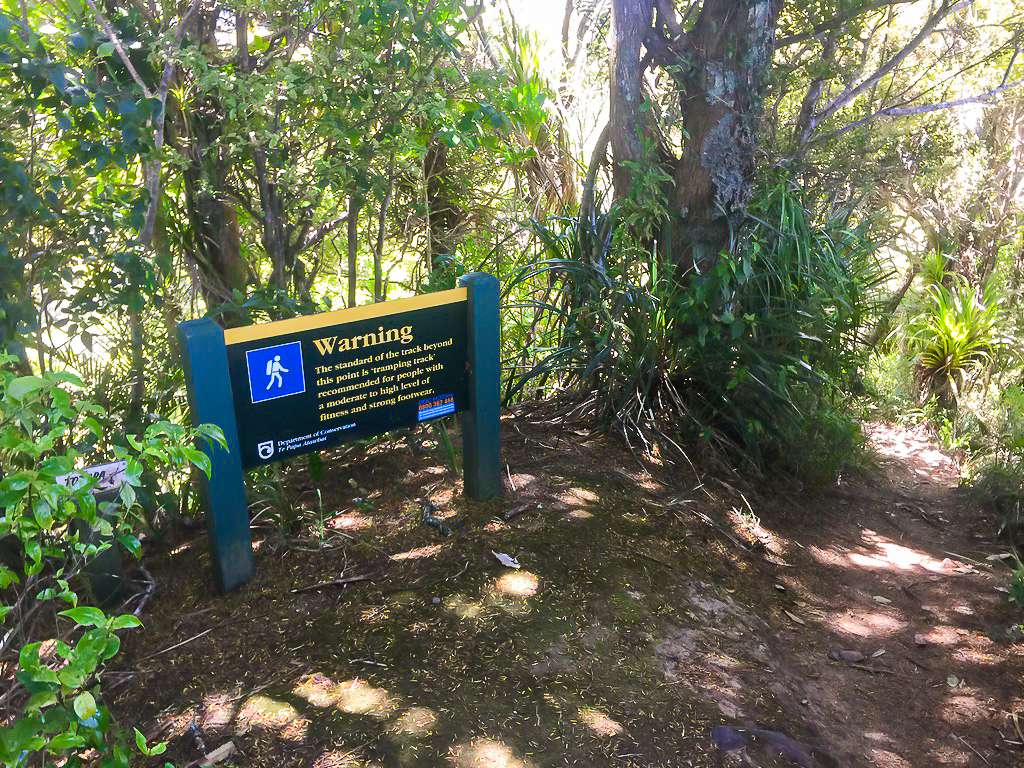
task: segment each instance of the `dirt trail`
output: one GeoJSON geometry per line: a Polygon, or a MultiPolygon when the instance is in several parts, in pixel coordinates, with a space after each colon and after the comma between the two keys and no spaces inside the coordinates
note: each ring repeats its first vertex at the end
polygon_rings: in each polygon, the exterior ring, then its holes
{"type": "Polygon", "coordinates": [[[875,424],[868,429],[871,443],[881,459],[885,475],[869,482],[842,483],[821,496],[819,514],[804,508],[803,521],[767,544],[788,565],[775,571],[791,602],[775,643],[774,692],[791,716],[800,717],[816,737],[843,765],[901,768],[932,766],[1024,766],[1023,740],[1010,714],[1024,708],[1021,647],[995,644],[989,636],[1007,625],[1007,608],[998,587],[1005,583],[1005,570],[995,571],[982,552],[980,537],[972,536],[980,518],[957,485],[957,466],[922,434],[875,424]],[[861,653],[865,658],[856,665],[829,660],[828,653],[839,650],[861,653]]]}
{"type": "Polygon", "coordinates": [[[505,420],[506,499],[483,505],[462,501],[457,480],[438,458],[396,443],[328,458],[329,472],[316,481],[298,464],[287,473],[290,495],[308,510],[301,514],[271,497],[257,505],[256,578],[228,597],[214,594],[204,537],[193,530],[148,552],[147,564],[160,586],[144,617],[146,629],[129,637],[118,667],[103,678],[103,693],[119,718],[171,743],[167,757],[182,765],[200,756],[191,726],[210,748],[232,741],[238,749],[230,765],[266,768],[483,768],[769,766],[912,768],[1024,766],[1024,744],[1009,714],[1024,709],[1022,647],[994,644],[987,633],[1008,621],[998,575],[970,535],[976,516],[956,486],[956,466],[921,435],[872,426],[870,438],[884,462],[883,477],[845,480],[816,497],[743,494],[729,485],[653,465],[647,473],[625,447],[522,414],[505,420]],[[420,498],[455,531],[449,537],[423,523],[420,498]],[[722,754],[710,739],[715,727],[748,745],[722,754]],[[287,537],[263,523],[288,514],[304,522],[287,537]],[[354,574],[372,579],[345,587],[305,588],[354,574]],[[852,664],[830,660],[831,651],[853,651],[865,658],[852,664]],[[749,738],[753,724],[786,736],[749,738]],[[518,557],[519,569],[502,566],[494,552],[518,557]]]}

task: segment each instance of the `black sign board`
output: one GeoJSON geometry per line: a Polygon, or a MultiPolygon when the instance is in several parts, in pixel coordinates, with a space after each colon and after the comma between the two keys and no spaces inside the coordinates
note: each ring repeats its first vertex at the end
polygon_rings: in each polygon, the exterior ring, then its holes
{"type": "Polygon", "coordinates": [[[468,401],[466,288],[462,288],[386,303],[224,331],[242,467],[249,468],[408,426],[467,409],[468,401]]]}
{"type": "Polygon", "coordinates": [[[465,493],[470,499],[485,500],[501,494],[502,479],[500,432],[499,281],[480,272],[460,276],[458,289],[306,317],[225,330],[208,318],[186,321],[178,329],[192,423],[218,425],[225,442],[199,444],[210,460],[211,474],[200,476],[200,492],[205,510],[215,579],[225,593],[239,587],[251,576],[254,563],[244,469],[462,411],[463,476],[465,493]]]}

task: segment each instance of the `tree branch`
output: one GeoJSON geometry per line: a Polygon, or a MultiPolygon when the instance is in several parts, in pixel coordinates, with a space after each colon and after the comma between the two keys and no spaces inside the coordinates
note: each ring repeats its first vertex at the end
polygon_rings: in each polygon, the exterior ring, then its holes
{"type": "MultiPolygon", "coordinates": [[[[145,185],[150,196],[150,200],[140,240],[146,247],[151,244],[154,236],[156,219],[160,200],[161,190],[162,160],[160,156],[165,142],[166,102],[176,64],[174,57],[168,54],[158,88],[159,108],[154,118],[155,130],[154,142],[155,148],[155,158],[145,169],[145,185]]],[[[175,44],[179,44],[202,0],[192,0],[191,4],[182,17],[175,32],[175,44]]],[[[94,9],[93,0],[87,0],[94,9]]],[[[119,43],[115,43],[120,52],[119,43]]]]}
{"type": "Polygon", "coordinates": [[[348,218],[347,213],[321,225],[312,231],[308,238],[297,248],[296,252],[300,254],[314,247],[324,240],[326,236],[343,224],[347,222],[348,218]]]}
{"type": "Polygon", "coordinates": [[[99,24],[104,30],[122,62],[125,66],[134,81],[142,88],[143,92],[147,99],[154,96],[140,76],[126,53],[116,32],[112,26],[102,15],[93,0],[85,0],[92,10],[99,24]]]}
{"type": "Polygon", "coordinates": [[[871,4],[870,7],[856,8],[832,18],[815,26],[809,31],[795,34],[780,38],[776,42],[777,48],[807,41],[813,39],[826,32],[837,30],[862,15],[876,11],[889,6],[916,2],[916,0],[882,0],[871,4]]]}
{"type": "Polygon", "coordinates": [[[853,87],[847,89],[825,109],[814,116],[813,127],[825,121],[839,110],[846,106],[900,66],[905,59],[926,39],[934,32],[936,26],[950,14],[972,5],[976,0],[963,0],[951,5],[947,5],[947,0],[943,0],[943,4],[924,24],[919,32],[897,53],[893,56],[872,75],[853,87]]]}
{"type": "Polygon", "coordinates": [[[824,136],[818,137],[809,143],[814,144],[830,141],[871,122],[880,117],[903,117],[950,109],[973,103],[986,103],[999,94],[1024,84],[1024,78],[978,95],[956,100],[914,107],[895,107],[881,110],[824,136]]]}

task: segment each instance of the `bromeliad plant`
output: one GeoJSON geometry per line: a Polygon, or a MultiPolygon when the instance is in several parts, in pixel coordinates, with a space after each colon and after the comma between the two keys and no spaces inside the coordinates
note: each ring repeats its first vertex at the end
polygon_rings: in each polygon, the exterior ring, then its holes
{"type": "MultiPolygon", "coordinates": [[[[73,392],[81,384],[71,375],[18,376],[14,357],[0,355],[0,592],[0,672],[6,687],[0,699],[0,763],[13,768],[48,765],[121,767],[133,764],[132,751],[113,724],[100,692],[99,677],[103,665],[119,652],[119,632],[141,625],[136,616],[111,614],[82,602],[81,572],[85,562],[116,542],[135,554],[140,547],[127,522],[138,509],[137,491],[144,471],[154,473],[166,482],[196,467],[209,474],[209,458],[194,447],[196,439],[224,441],[217,427],[188,429],[164,422],[150,426],[141,436],[128,436],[129,448],[108,446],[100,407],[76,399],[73,392]],[[126,481],[115,504],[98,505],[90,490],[95,481],[69,485],[60,480],[80,468],[102,446],[114,459],[127,461],[126,481]],[[86,527],[100,534],[98,538],[86,535],[86,527]]],[[[145,755],[160,754],[163,746],[150,747],[136,730],[136,747],[145,755]]]]}
{"type": "Polygon", "coordinates": [[[981,294],[961,275],[947,273],[949,286],[940,281],[928,284],[923,310],[910,320],[907,331],[909,346],[916,356],[918,373],[925,395],[934,395],[945,409],[955,409],[963,395],[980,373],[989,367],[1000,352],[1011,349],[1012,344],[1004,329],[1007,318],[1003,306],[1003,299],[991,288],[981,294]]]}

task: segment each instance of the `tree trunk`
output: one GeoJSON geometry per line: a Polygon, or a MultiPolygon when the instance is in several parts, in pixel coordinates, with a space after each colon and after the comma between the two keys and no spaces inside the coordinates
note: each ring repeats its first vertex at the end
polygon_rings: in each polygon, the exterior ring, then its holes
{"type": "Polygon", "coordinates": [[[913,264],[897,290],[886,303],[885,307],[879,316],[879,320],[865,341],[867,347],[872,350],[889,331],[894,314],[902,303],[920,269],[918,264],[913,264]]]}
{"type": "MultiPolygon", "coordinates": [[[[192,238],[190,255],[204,278],[201,287],[208,306],[213,307],[230,298],[235,289],[244,290],[248,282],[249,271],[242,256],[237,218],[234,207],[226,203],[226,167],[215,148],[222,109],[219,104],[207,104],[205,109],[186,108],[179,105],[174,126],[185,164],[183,171],[186,209],[191,227],[192,238]]],[[[195,24],[185,33],[192,43],[201,46],[212,47],[218,12],[199,13],[195,24]]]]}
{"type": "Polygon", "coordinates": [[[374,253],[374,298],[375,302],[385,301],[386,297],[386,288],[384,281],[382,265],[384,244],[386,233],[387,216],[393,195],[395,179],[394,168],[394,154],[392,154],[389,163],[389,177],[388,188],[380,206],[378,221],[378,230],[374,253]]]}
{"type": "Polygon", "coordinates": [[[728,242],[752,193],[759,125],[774,52],[775,29],[782,0],[704,0],[692,28],[688,32],[670,3],[658,2],[656,15],[652,0],[613,0],[609,106],[611,144],[614,156],[613,181],[617,201],[630,193],[636,170],[655,162],[675,181],[669,201],[676,220],[668,222],[660,241],[671,244],[672,257],[684,275],[691,268],[710,269],[728,242]],[[664,146],[644,146],[657,140],[653,123],[649,123],[642,101],[643,72],[653,63],[669,71],[679,91],[684,135],[681,158],[668,157],[664,146]]]}
{"type": "Polygon", "coordinates": [[[448,164],[448,148],[442,141],[436,140],[428,147],[424,160],[424,171],[427,201],[428,245],[427,268],[430,273],[436,268],[438,259],[448,256],[454,250],[453,237],[458,221],[458,212],[452,201],[452,180],[448,164]]]}
{"type": "Polygon", "coordinates": [[[775,28],[781,0],[756,0],[740,3],[729,0],[706,0],[695,25],[687,37],[690,62],[683,76],[680,100],[684,123],[683,153],[676,170],[674,207],[683,219],[675,245],[680,266],[706,270],[716,262],[751,195],[755,163],[757,128],[762,112],[763,98],[774,53],[775,28]]]}
{"type": "MultiPolygon", "coordinates": [[[[819,108],[821,100],[827,81],[826,76],[822,75],[812,80],[802,102],[801,110],[794,129],[794,136],[795,154],[799,157],[806,148],[812,137],[819,121],[815,116],[819,108]]],[[[821,62],[833,63],[837,50],[839,29],[835,29],[829,32],[823,44],[821,62]]]]}
{"type": "Polygon", "coordinates": [[[349,199],[349,208],[347,225],[348,303],[349,308],[356,306],[356,298],[358,274],[358,220],[361,203],[353,192],[349,199]]]}
{"type": "Polygon", "coordinates": [[[644,160],[643,132],[642,91],[644,65],[641,59],[641,48],[645,35],[650,29],[652,17],[652,5],[650,0],[612,0],[612,22],[609,65],[610,71],[609,113],[610,139],[614,159],[613,180],[615,199],[620,200],[630,195],[635,167],[644,160]]]}

